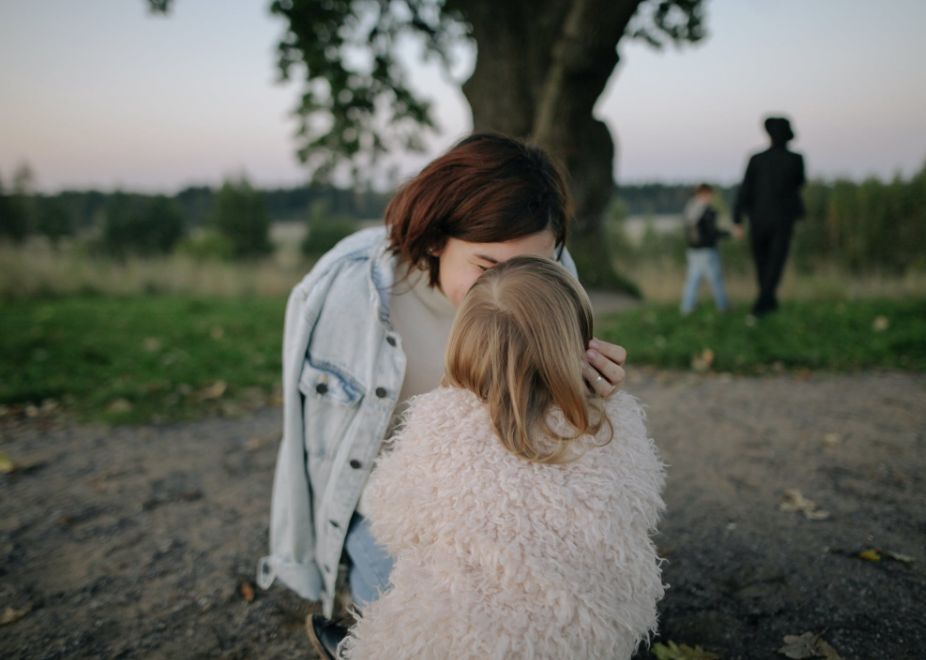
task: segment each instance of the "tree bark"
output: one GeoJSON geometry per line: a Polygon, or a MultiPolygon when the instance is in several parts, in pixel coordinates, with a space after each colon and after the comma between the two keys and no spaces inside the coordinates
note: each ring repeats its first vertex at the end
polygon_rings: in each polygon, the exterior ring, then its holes
{"type": "Polygon", "coordinates": [[[575,219],[571,227],[570,249],[577,263],[581,279],[588,286],[638,292],[634,286],[616,272],[607,248],[603,229],[603,215],[613,191],[614,142],[606,125],[592,116],[593,109],[618,61],[616,46],[641,0],[549,0],[542,2],[474,0],[460,3],[472,27],[478,50],[476,66],[473,75],[462,87],[472,109],[474,129],[498,131],[531,140],[543,147],[563,164],[569,176],[575,219]]]}

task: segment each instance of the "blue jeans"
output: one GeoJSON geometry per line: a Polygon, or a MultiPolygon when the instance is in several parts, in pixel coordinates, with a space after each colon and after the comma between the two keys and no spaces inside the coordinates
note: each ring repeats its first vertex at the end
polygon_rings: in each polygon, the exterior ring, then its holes
{"type": "Polygon", "coordinates": [[[729,306],[725,291],[719,250],[715,248],[688,248],[687,253],[687,274],[684,286],[680,310],[682,314],[687,314],[693,311],[697,303],[698,291],[702,277],[706,276],[713,292],[716,308],[721,311],[727,310],[729,306]]]}
{"type": "Polygon", "coordinates": [[[376,543],[370,531],[369,522],[361,515],[355,512],[351,520],[345,542],[345,546],[351,561],[349,580],[353,601],[357,608],[361,610],[368,604],[377,600],[382,592],[388,590],[393,561],[384,548],[376,543]]]}

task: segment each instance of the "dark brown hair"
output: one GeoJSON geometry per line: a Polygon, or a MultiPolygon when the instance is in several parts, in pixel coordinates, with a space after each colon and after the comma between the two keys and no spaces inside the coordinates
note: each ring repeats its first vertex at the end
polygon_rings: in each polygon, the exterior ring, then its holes
{"type": "Polygon", "coordinates": [[[414,178],[401,187],[387,208],[385,218],[393,252],[413,266],[423,266],[429,270],[431,286],[437,285],[439,259],[431,253],[441,250],[449,237],[475,243],[508,242],[546,229],[553,232],[558,251],[566,244],[569,213],[569,199],[564,177],[549,155],[540,148],[512,138],[495,134],[474,134],[464,139],[428,165],[414,178]]]}
{"type": "Polygon", "coordinates": [[[695,194],[708,193],[713,193],[713,188],[710,184],[706,183],[700,183],[695,189],[695,194]]]}
{"type": "Polygon", "coordinates": [[[464,298],[458,310],[445,353],[445,373],[449,384],[469,390],[486,402],[500,441],[509,452],[531,462],[562,463],[578,457],[571,442],[587,434],[595,436],[598,443],[608,443],[614,434],[601,399],[588,391],[582,373],[586,345],[593,335],[592,307],[587,295],[574,277],[561,265],[542,257],[523,254],[492,267],[479,277],[464,298]],[[548,423],[548,414],[556,407],[571,426],[565,435],[556,432],[548,423]]]}

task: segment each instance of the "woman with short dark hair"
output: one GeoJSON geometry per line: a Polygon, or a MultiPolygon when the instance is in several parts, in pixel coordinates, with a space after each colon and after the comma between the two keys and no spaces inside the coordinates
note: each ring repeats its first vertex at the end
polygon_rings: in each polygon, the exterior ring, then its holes
{"type": "MultiPolygon", "coordinates": [[[[305,598],[322,601],[324,615],[331,617],[339,561],[345,548],[350,559],[349,581],[355,605],[361,609],[387,588],[392,559],[373,541],[364,517],[363,491],[377,454],[399,422],[409,398],[437,387],[443,374],[443,357],[457,305],[481,273],[498,263],[526,253],[556,259],[575,276],[575,266],[565,247],[569,217],[568,193],[562,174],[542,149],[501,135],[477,134],[464,139],[401,188],[386,210],[385,227],[357,231],[325,255],[292,293],[287,306],[283,350],[284,427],[273,487],[269,555],[259,560],[258,584],[265,589],[277,578],[305,598]]],[[[626,352],[618,346],[592,339],[583,373],[590,387],[605,397],[621,386],[626,352]]],[[[331,653],[342,633],[318,619],[313,633],[320,653],[331,653]]]]}

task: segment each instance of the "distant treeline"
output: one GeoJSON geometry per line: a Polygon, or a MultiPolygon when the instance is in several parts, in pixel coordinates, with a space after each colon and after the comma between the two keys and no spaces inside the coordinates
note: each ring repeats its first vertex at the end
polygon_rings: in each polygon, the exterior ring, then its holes
{"type": "MultiPolygon", "coordinates": [[[[9,186],[0,178],[0,240],[19,242],[31,234],[46,235],[53,243],[72,235],[92,236],[90,246],[117,256],[129,253],[153,254],[185,249],[198,256],[258,257],[272,250],[268,229],[274,221],[300,221],[308,224],[308,236],[302,250],[309,255],[319,254],[356,228],[356,220],[382,218],[392,194],[315,185],[259,190],[243,179],[226,181],[221,188],[189,187],[172,196],[139,194],[126,192],[66,191],[52,196],[34,193],[32,172],[25,165],[14,173],[9,186]]],[[[799,226],[794,255],[807,265],[822,258],[855,270],[876,269],[903,272],[910,268],[926,269],[926,166],[908,180],[898,176],[888,183],[872,177],[864,181],[811,181],[803,190],[808,214],[799,226]]],[[[692,185],[651,183],[615,187],[614,219],[637,215],[680,214],[693,191],[692,185]]],[[[732,206],[737,188],[718,186],[716,199],[722,213],[732,206]]],[[[666,251],[651,240],[647,243],[658,253],[666,251]]],[[[672,254],[685,249],[672,247],[672,254]]]]}
{"type": "MultiPolygon", "coordinates": [[[[646,183],[642,184],[615,184],[614,193],[621,203],[627,215],[634,216],[673,215],[681,214],[686,202],[692,197],[695,184],[679,184],[646,183]]],[[[714,189],[731,207],[736,191],[736,186],[718,186],[714,189]]]]}
{"type": "Polygon", "coordinates": [[[908,180],[898,176],[888,183],[872,177],[860,183],[840,179],[832,183],[812,182],[803,190],[807,213],[799,232],[800,246],[819,258],[837,262],[857,272],[873,268],[900,273],[913,269],[920,271],[926,270],[926,165],[908,180]]]}
{"type": "MultiPolygon", "coordinates": [[[[99,226],[112,196],[127,196],[139,201],[167,198],[174,201],[182,211],[188,225],[193,228],[207,226],[213,220],[217,195],[221,189],[207,186],[190,186],[173,195],[153,195],[127,191],[105,192],[95,190],[79,191],[64,191],[55,195],[31,194],[27,187],[19,193],[34,198],[35,216],[64,215],[80,230],[99,226]]],[[[258,189],[273,222],[304,221],[313,208],[323,207],[328,215],[356,220],[382,218],[393,192],[364,191],[320,185],[304,185],[287,188],[258,189]]],[[[679,214],[692,193],[692,185],[651,183],[615,186],[615,193],[625,203],[629,215],[679,214]]],[[[735,193],[735,187],[718,188],[718,192],[731,202],[735,193]]]]}
{"type": "MultiPolygon", "coordinates": [[[[310,209],[320,204],[333,216],[361,219],[382,217],[392,195],[373,191],[358,192],[354,190],[321,185],[308,185],[296,187],[259,190],[272,221],[305,221],[310,209]]],[[[66,191],[53,195],[34,195],[40,216],[49,206],[61,209],[71,218],[77,228],[84,229],[98,225],[112,195],[127,195],[137,200],[153,199],[166,197],[176,203],[182,211],[190,228],[205,226],[212,221],[215,210],[216,199],[220,189],[206,186],[186,187],[173,196],[151,195],[130,192],[66,191]]]]}

